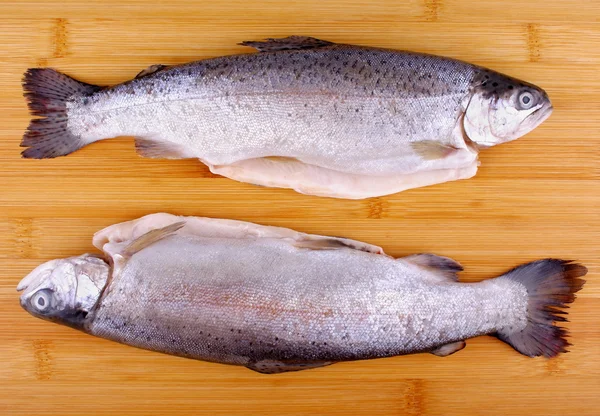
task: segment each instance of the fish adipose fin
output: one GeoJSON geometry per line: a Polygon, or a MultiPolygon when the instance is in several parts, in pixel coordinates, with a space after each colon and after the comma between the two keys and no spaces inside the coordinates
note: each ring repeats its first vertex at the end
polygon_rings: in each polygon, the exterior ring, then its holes
{"type": "Polygon", "coordinates": [[[256,49],[260,52],[270,52],[286,50],[294,50],[311,49],[324,47],[333,45],[335,43],[306,36],[290,36],[285,38],[269,38],[263,41],[245,41],[240,43],[240,45],[252,47],[256,49]]]}
{"type": "Polygon", "coordinates": [[[254,371],[264,374],[274,374],[286,372],[306,370],[309,369],[317,368],[334,364],[334,362],[309,362],[305,363],[299,362],[293,363],[284,361],[270,360],[263,360],[251,363],[246,366],[246,367],[254,371]]]}
{"type": "Polygon", "coordinates": [[[575,299],[575,293],[581,289],[586,281],[580,278],[587,273],[587,269],[582,265],[569,261],[554,259],[545,259],[523,265],[511,270],[499,278],[518,282],[526,288],[528,296],[527,315],[527,326],[520,330],[514,330],[510,327],[499,330],[496,335],[522,354],[532,357],[537,356],[554,357],[560,353],[567,352],[566,348],[570,345],[565,338],[568,330],[554,325],[555,322],[566,321],[564,308],[575,299]]]}
{"type": "Polygon", "coordinates": [[[27,148],[21,153],[24,158],[31,158],[35,159],[52,158],[69,154],[88,144],[69,131],[67,123],[67,100],[88,96],[101,89],[102,87],[81,82],[50,68],[33,68],[27,70],[24,75],[23,82],[24,94],[27,99],[29,109],[32,115],[41,117],[30,122],[29,126],[22,139],[21,146],[27,148]]]}
{"type": "Polygon", "coordinates": [[[126,247],[121,254],[125,258],[131,257],[136,253],[149,246],[173,234],[179,230],[185,225],[185,221],[180,221],[158,229],[154,229],[137,238],[126,247]]]}
{"type": "Polygon", "coordinates": [[[426,269],[429,269],[441,277],[441,282],[448,281],[457,282],[458,278],[457,273],[464,270],[461,264],[450,258],[427,253],[422,253],[401,258],[400,260],[403,260],[426,269]]]}
{"type": "Polygon", "coordinates": [[[425,160],[433,160],[442,159],[448,156],[459,149],[449,146],[444,145],[438,142],[431,140],[424,141],[414,142],[410,143],[412,150],[425,160]]]}
{"type": "Polygon", "coordinates": [[[465,341],[457,341],[457,342],[446,344],[439,347],[431,351],[431,353],[437,356],[443,357],[451,355],[467,347],[465,341]]]}

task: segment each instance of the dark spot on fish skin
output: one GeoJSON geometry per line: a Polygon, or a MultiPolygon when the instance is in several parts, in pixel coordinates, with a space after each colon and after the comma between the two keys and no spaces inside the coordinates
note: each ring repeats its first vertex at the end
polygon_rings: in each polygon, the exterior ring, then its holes
{"type": "Polygon", "coordinates": [[[150,335],[149,337],[148,335],[146,338],[147,341],[150,341],[151,339],[150,335]]]}
{"type": "Polygon", "coordinates": [[[509,85],[508,88],[510,90],[511,90],[515,88],[511,85],[509,85]]]}
{"type": "Polygon", "coordinates": [[[498,85],[498,83],[497,82],[493,82],[492,85],[493,87],[497,87],[498,85]]]}

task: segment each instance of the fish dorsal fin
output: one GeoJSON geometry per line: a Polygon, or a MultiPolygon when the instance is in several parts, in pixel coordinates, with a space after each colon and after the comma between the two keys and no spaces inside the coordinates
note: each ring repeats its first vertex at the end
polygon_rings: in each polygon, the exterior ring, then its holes
{"type": "Polygon", "coordinates": [[[286,50],[298,50],[320,48],[333,45],[335,43],[306,36],[290,36],[283,38],[269,38],[263,41],[245,41],[240,43],[240,45],[252,47],[256,49],[260,52],[270,52],[286,50]]]}
{"type": "Polygon", "coordinates": [[[185,221],[180,221],[161,228],[151,230],[132,241],[128,246],[124,248],[121,254],[124,258],[128,258],[145,248],[157,242],[178,231],[185,225],[185,221]]]}
{"type": "Polygon", "coordinates": [[[428,253],[423,253],[421,254],[417,254],[402,258],[403,260],[423,268],[429,269],[442,277],[448,281],[456,282],[458,279],[457,273],[464,270],[461,264],[450,258],[428,253]]]}
{"type": "Polygon", "coordinates": [[[149,75],[153,74],[166,68],[167,68],[167,65],[157,64],[153,65],[152,65],[145,69],[139,72],[135,77],[135,79],[142,78],[149,75]]]}

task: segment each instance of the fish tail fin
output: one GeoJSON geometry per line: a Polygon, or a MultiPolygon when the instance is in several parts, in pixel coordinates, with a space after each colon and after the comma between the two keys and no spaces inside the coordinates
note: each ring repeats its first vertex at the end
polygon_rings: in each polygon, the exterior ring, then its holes
{"type": "Polygon", "coordinates": [[[67,100],[76,96],[87,96],[101,89],[101,87],[80,82],[53,69],[47,68],[30,68],[25,73],[23,79],[24,96],[26,97],[31,114],[42,118],[33,119],[23,137],[21,147],[27,147],[21,154],[25,158],[32,158],[37,159],[52,158],[69,154],[77,150],[87,144],[79,137],[69,132],[67,124],[68,117],[67,112],[67,100]]]}
{"type": "Polygon", "coordinates": [[[565,317],[566,313],[563,309],[568,308],[567,304],[574,301],[576,292],[582,288],[586,281],[580,278],[587,273],[587,269],[582,265],[565,260],[553,259],[544,259],[525,264],[515,268],[498,278],[506,279],[521,283],[526,288],[528,296],[527,317],[527,324],[524,329],[518,330],[507,328],[498,331],[497,337],[507,343],[522,354],[532,357],[537,356],[554,357],[560,353],[567,352],[566,348],[570,345],[566,339],[568,335],[566,329],[556,326],[554,322],[567,321],[565,317]]]}

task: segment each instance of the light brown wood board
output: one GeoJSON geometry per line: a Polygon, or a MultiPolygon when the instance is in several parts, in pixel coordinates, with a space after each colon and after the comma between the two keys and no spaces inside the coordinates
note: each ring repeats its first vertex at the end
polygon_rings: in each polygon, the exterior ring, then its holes
{"type": "Polygon", "coordinates": [[[0,246],[0,413],[7,415],[153,414],[298,415],[533,415],[538,414],[593,415],[600,409],[600,285],[599,281],[600,205],[600,3],[596,1],[435,0],[383,1],[140,1],[4,1],[0,5],[0,246]],[[467,268],[460,278],[467,282],[493,277],[520,263],[546,257],[577,259],[589,267],[588,282],[569,311],[572,351],[553,360],[526,358],[491,336],[469,340],[464,351],[443,359],[428,354],[340,364],[316,370],[272,376],[259,375],[246,369],[187,360],[123,346],[33,318],[20,308],[15,286],[26,273],[43,261],[92,251],[91,235],[104,226],[158,211],[246,220],[321,234],[342,235],[380,245],[394,257],[426,251],[455,258],[467,268]],[[30,119],[19,82],[28,67],[51,66],[84,81],[105,86],[127,80],[151,64],[170,64],[247,51],[237,42],[293,34],[309,35],[334,41],[411,50],[449,56],[484,65],[545,87],[556,109],[550,119],[525,138],[481,152],[481,169],[475,178],[362,201],[347,201],[305,196],[286,190],[260,188],[212,175],[199,162],[142,159],[135,154],[131,137],[99,142],[65,158],[38,161],[20,159],[19,141],[30,119]]]}

